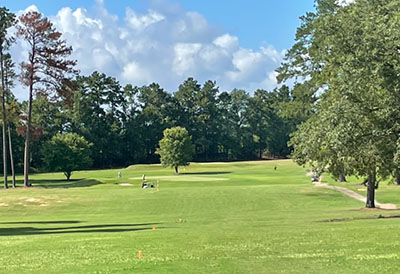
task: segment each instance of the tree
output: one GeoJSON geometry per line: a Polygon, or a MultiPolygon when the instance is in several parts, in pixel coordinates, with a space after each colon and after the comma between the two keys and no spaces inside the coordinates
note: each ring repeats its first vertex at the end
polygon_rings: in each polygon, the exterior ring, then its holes
{"type": "Polygon", "coordinates": [[[178,166],[187,166],[189,165],[193,155],[193,145],[191,141],[191,137],[189,136],[188,132],[185,128],[181,127],[172,127],[174,128],[165,129],[163,133],[164,137],[159,141],[159,147],[156,153],[160,155],[162,165],[168,167],[173,167],[175,171],[175,174],[178,174],[178,166]]]}
{"type": "MultiPolygon", "coordinates": [[[[13,149],[11,134],[11,129],[10,124],[16,124],[20,113],[20,104],[16,100],[10,89],[10,88],[14,87],[14,80],[16,76],[14,68],[16,66],[12,60],[11,55],[8,53],[3,56],[3,64],[4,88],[5,94],[4,100],[8,102],[5,106],[5,111],[6,115],[2,115],[2,119],[6,119],[7,130],[8,134],[8,139],[10,159],[10,164],[12,176],[12,184],[14,188],[16,187],[15,172],[14,162],[13,149]]],[[[6,160],[7,157],[3,157],[3,160],[6,160]]]]}
{"type": "Polygon", "coordinates": [[[55,135],[52,139],[45,144],[42,149],[43,161],[45,168],[50,171],[63,171],[68,181],[73,171],[90,167],[92,162],[90,155],[91,151],[90,150],[91,144],[85,140],[82,136],[80,136],[75,133],[70,133],[60,134],[60,133],[55,135]]]}
{"type": "Polygon", "coordinates": [[[246,91],[239,89],[233,89],[229,94],[223,96],[224,93],[220,94],[218,98],[219,106],[220,118],[222,118],[219,125],[221,132],[221,142],[228,150],[228,159],[251,159],[254,152],[252,144],[253,137],[247,123],[246,111],[249,106],[250,95],[246,91]]]}
{"type": "MultiPolygon", "coordinates": [[[[318,12],[307,22],[307,35],[303,36],[301,41],[307,41],[307,46],[298,48],[304,49],[302,56],[308,60],[301,60],[301,54],[296,54],[298,62],[288,59],[283,71],[288,72],[297,70],[301,65],[307,67],[309,81],[325,94],[320,99],[321,107],[316,110],[316,120],[325,123],[319,127],[300,127],[297,136],[313,130],[318,131],[321,136],[320,141],[313,143],[318,149],[305,157],[316,160],[321,157],[329,160],[329,167],[339,163],[344,159],[352,174],[368,178],[366,207],[370,208],[374,207],[375,190],[379,184],[379,179],[385,178],[395,170],[398,162],[398,142],[400,134],[399,124],[400,114],[398,107],[400,100],[399,90],[400,86],[398,75],[400,59],[399,53],[400,36],[398,29],[400,19],[397,15],[400,11],[400,2],[393,0],[359,0],[342,7],[332,0],[318,0],[318,12]]],[[[297,146],[299,152],[304,141],[300,141],[297,146]]],[[[305,139],[301,136],[298,140],[305,139]]]]}
{"type": "Polygon", "coordinates": [[[94,163],[94,167],[109,167],[116,164],[126,164],[120,161],[125,151],[125,147],[123,143],[123,128],[126,116],[124,110],[126,103],[126,99],[124,95],[124,90],[115,78],[107,76],[102,73],[94,72],[89,76],[81,76],[77,77],[77,89],[73,98],[73,106],[71,112],[72,130],[80,135],[93,144],[92,148],[92,155],[94,163]]]}
{"type": "Polygon", "coordinates": [[[159,140],[162,138],[164,129],[177,125],[173,119],[175,115],[175,106],[174,101],[171,95],[157,84],[152,82],[152,84],[138,88],[138,93],[137,95],[139,104],[140,112],[135,118],[138,126],[136,129],[138,131],[141,145],[142,155],[144,161],[157,161],[159,157],[155,154],[159,140]]]}
{"type": "Polygon", "coordinates": [[[6,111],[6,93],[8,92],[7,83],[7,72],[10,68],[6,66],[10,64],[10,55],[6,53],[9,48],[14,41],[14,39],[7,36],[9,28],[15,25],[16,21],[15,18],[15,14],[10,13],[8,9],[4,7],[0,7],[0,61],[1,83],[1,100],[2,122],[3,163],[4,187],[8,189],[7,174],[7,143],[6,130],[7,126],[6,111]]]}
{"type": "Polygon", "coordinates": [[[72,54],[72,47],[68,47],[65,41],[61,39],[61,33],[56,31],[49,19],[36,12],[29,12],[19,17],[20,24],[17,27],[17,35],[29,44],[29,51],[28,62],[21,62],[21,70],[20,79],[21,83],[29,88],[26,131],[25,140],[24,165],[24,186],[28,187],[29,183],[28,179],[30,162],[30,147],[31,125],[33,94],[38,93],[44,95],[48,95],[53,91],[61,98],[70,97],[69,90],[62,88],[69,82],[69,78],[78,72],[74,69],[76,61],[66,59],[72,54]]]}
{"type": "Polygon", "coordinates": [[[195,130],[192,132],[195,139],[196,151],[197,157],[203,160],[218,159],[219,157],[220,134],[219,125],[220,125],[218,105],[217,104],[217,97],[219,93],[219,89],[215,81],[207,80],[196,94],[195,99],[195,130]]]}
{"type": "Polygon", "coordinates": [[[20,114],[20,104],[14,99],[9,101],[6,108],[7,114],[8,123],[7,124],[8,130],[7,128],[8,134],[9,151],[10,157],[10,164],[12,176],[12,182],[14,189],[16,186],[15,169],[14,162],[13,147],[11,133],[11,129],[10,124],[16,124],[18,120],[18,118],[20,114]]]}

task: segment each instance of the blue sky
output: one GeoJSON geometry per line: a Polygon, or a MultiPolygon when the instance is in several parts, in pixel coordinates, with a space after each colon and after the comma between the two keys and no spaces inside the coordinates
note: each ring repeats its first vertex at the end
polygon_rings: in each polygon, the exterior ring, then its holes
{"type": "MultiPolygon", "coordinates": [[[[84,76],[96,70],[117,78],[122,84],[145,85],[155,81],[172,93],[186,78],[193,77],[201,83],[207,80],[215,80],[222,90],[230,90],[234,88],[241,88],[251,93],[258,88],[270,90],[277,86],[275,70],[281,62],[285,52],[293,43],[296,29],[299,25],[299,16],[314,9],[314,0],[236,0],[232,1],[212,0],[91,0],[84,1],[71,0],[3,0],[0,4],[6,6],[12,11],[20,14],[28,10],[37,10],[50,18],[58,30],[63,33],[63,38],[75,49],[72,58],[78,60],[78,68],[84,76]]],[[[12,50],[15,61],[19,64],[26,56],[26,45],[20,40],[12,50]]],[[[17,96],[23,98],[25,93],[22,88],[17,87],[17,96]]]]}

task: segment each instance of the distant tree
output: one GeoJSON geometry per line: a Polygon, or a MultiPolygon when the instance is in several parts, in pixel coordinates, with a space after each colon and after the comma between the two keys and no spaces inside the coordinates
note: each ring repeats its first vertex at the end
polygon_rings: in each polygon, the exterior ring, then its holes
{"type": "Polygon", "coordinates": [[[124,109],[127,101],[124,95],[125,91],[116,79],[99,72],[93,72],[90,76],[77,76],[77,89],[73,97],[73,106],[70,113],[72,131],[77,133],[93,144],[91,149],[94,165],[94,167],[99,168],[109,167],[113,165],[122,165],[126,163],[120,161],[127,149],[123,143],[124,123],[126,116],[124,109]]]}
{"type": "Polygon", "coordinates": [[[7,143],[6,130],[7,126],[6,111],[6,95],[8,91],[7,84],[7,72],[10,68],[6,65],[12,64],[11,57],[7,52],[15,39],[8,36],[8,31],[10,27],[14,26],[16,22],[15,18],[15,14],[10,12],[6,7],[0,7],[0,61],[1,83],[1,100],[2,122],[2,137],[3,165],[4,187],[8,189],[7,174],[7,143]]]}
{"type": "Polygon", "coordinates": [[[156,152],[156,153],[160,155],[162,165],[168,167],[173,167],[177,175],[178,173],[178,166],[185,166],[189,165],[193,155],[193,151],[194,147],[191,141],[191,138],[186,129],[182,127],[173,127],[163,131],[164,137],[159,142],[159,147],[156,152]]]}
{"type": "MultiPolygon", "coordinates": [[[[66,107],[63,107],[63,102],[53,101],[47,97],[38,95],[33,100],[32,106],[31,129],[30,144],[31,142],[30,153],[31,157],[30,165],[32,169],[41,167],[42,165],[41,147],[56,134],[62,132],[72,132],[69,128],[68,119],[67,115],[68,111],[66,107]]],[[[20,130],[24,136],[26,133],[25,123],[20,130]]],[[[27,105],[25,103],[23,110],[25,114],[27,105]]],[[[23,116],[24,120],[27,116],[23,116]]],[[[79,134],[79,132],[74,132],[79,134]]]]}
{"type": "Polygon", "coordinates": [[[203,160],[218,159],[219,155],[220,135],[221,134],[219,126],[221,122],[217,99],[218,99],[219,89],[215,81],[207,80],[196,94],[195,101],[195,128],[193,135],[195,138],[197,148],[196,149],[197,157],[203,160]]]}
{"type": "Polygon", "coordinates": [[[153,83],[147,86],[140,87],[137,94],[139,106],[141,110],[140,114],[135,117],[138,126],[133,129],[138,132],[140,140],[143,158],[146,162],[158,160],[158,156],[155,154],[159,140],[162,138],[164,130],[176,125],[174,118],[175,115],[176,117],[174,100],[171,95],[157,84],[153,83]]]}
{"type": "Polygon", "coordinates": [[[76,170],[90,167],[92,161],[90,157],[90,150],[91,144],[84,139],[85,138],[74,133],[59,134],[61,133],[55,135],[52,139],[45,144],[42,149],[43,161],[45,168],[50,171],[62,171],[68,180],[70,180],[71,173],[76,170]]]}
{"type": "Polygon", "coordinates": [[[29,12],[19,17],[20,24],[17,27],[17,35],[27,42],[29,46],[28,62],[21,62],[21,69],[20,80],[22,84],[29,88],[25,142],[24,165],[24,186],[29,186],[28,175],[29,171],[31,123],[33,95],[38,93],[46,95],[55,90],[55,94],[62,98],[70,97],[69,90],[64,88],[69,81],[69,77],[77,73],[74,69],[76,61],[68,60],[68,58],[72,52],[72,47],[68,47],[65,41],[61,39],[61,33],[56,31],[53,25],[48,18],[44,17],[39,12],[29,12]]]}
{"type": "Polygon", "coordinates": [[[221,141],[224,147],[228,148],[228,159],[244,159],[252,156],[253,152],[251,144],[252,142],[252,135],[246,123],[246,112],[249,102],[250,96],[246,91],[238,89],[234,89],[228,94],[221,93],[218,98],[219,104],[220,119],[221,121],[219,126],[221,133],[221,141]]]}

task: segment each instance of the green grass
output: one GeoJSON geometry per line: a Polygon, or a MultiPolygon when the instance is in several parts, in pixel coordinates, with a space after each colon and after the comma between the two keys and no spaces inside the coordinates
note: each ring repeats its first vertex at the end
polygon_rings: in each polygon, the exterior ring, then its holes
{"type": "MultiPolygon", "coordinates": [[[[283,161],[269,161],[222,163],[195,163],[180,171],[185,173],[178,176],[158,165],[136,165],[122,170],[122,179],[117,178],[118,170],[87,171],[73,173],[73,182],[65,182],[61,173],[32,175],[33,188],[0,190],[0,273],[362,273],[397,273],[400,266],[400,244],[397,230],[400,224],[400,219],[361,219],[368,216],[400,214],[396,211],[365,210],[362,203],[333,190],[313,187],[304,169],[287,160],[283,161]],[[149,181],[159,182],[160,190],[139,188],[143,172],[149,181]],[[333,219],[346,219],[346,221],[325,222],[333,219]],[[142,259],[137,258],[138,249],[142,251],[142,259]],[[122,182],[132,186],[120,186],[122,182]]],[[[377,193],[377,200],[399,204],[398,188],[384,185],[377,193]]]]}

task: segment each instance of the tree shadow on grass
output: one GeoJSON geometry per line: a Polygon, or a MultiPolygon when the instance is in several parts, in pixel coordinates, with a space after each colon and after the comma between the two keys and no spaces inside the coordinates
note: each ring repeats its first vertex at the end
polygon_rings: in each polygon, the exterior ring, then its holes
{"type": "Polygon", "coordinates": [[[318,221],[321,222],[347,222],[351,221],[368,220],[387,219],[395,219],[400,218],[400,215],[396,214],[398,215],[390,215],[384,216],[386,215],[365,216],[361,217],[345,218],[339,218],[329,219],[318,221]]]}
{"type": "MultiPolygon", "coordinates": [[[[49,188],[69,188],[86,187],[90,187],[95,185],[102,184],[101,182],[93,179],[72,179],[68,181],[65,179],[30,179],[29,181],[32,185],[32,187],[49,188]]],[[[23,180],[17,180],[17,184],[23,184],[23,180]]]]}
{"type": "Polygon", "coordinates": [[[140,223],[138,224],[104,224],[81,226],[52,227],[36,228],[38,227],[22,227],[0,228],[0,236],[13,236],[36,235],[61,234],[84,233],[104,233],[127,232],[148,230],[152,230],[154,225],[162,224],[160,223],[140,223]]]}
{"type": "Polygon", "coordinates": [[[72,224],[81,223],[81,221],[73,220],[66,220],[64,221],[26,221],[8,222],[0,222],[0,224],[72,224]]]}
{"type": "Polygon", "coordinates": [[[205,171],[203,172],[182,172],[178,174],[181,175],[212,175],[225,174],[229,174],[233,172],[227,171],[205,171]]]}

